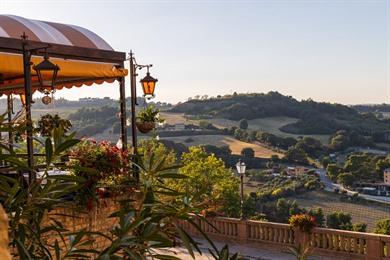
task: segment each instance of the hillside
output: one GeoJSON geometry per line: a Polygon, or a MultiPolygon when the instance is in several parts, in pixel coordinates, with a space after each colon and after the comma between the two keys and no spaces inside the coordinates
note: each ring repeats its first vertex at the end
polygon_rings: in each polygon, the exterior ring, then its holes
{"type": "Polygon", "coordinates": [[[320,102],[316,102],[310,99],[299,101],[290,96],[285,96],[277,92],[270,92],[266,94],[242,94],[226,95],[222,97],[198,100],[192,100],[176,105],[170,112],[183,113],[200,117],[208,117],[235,120],[247,119],[248,120],[270,117],[286,117],[295,118],[298,120],[281,127],[280,130],[287,133],[296,134],[332,134],[339,130],[353,130],[364,135],[371,135],[376,131],[386,131],[390,130],[390,121],[377,119],[372,113],[363,114],[352,108],[344,105],[320,102]]]}

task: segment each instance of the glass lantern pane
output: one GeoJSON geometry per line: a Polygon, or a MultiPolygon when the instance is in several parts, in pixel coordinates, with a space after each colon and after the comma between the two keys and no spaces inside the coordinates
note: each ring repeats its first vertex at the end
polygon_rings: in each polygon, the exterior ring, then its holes
{"type": "Polygon", "coordinates": [[[155,82],[149,81],[151,82],[143,82],[143,87],[144,95],[152,95],[154,94],[155,82]]]}

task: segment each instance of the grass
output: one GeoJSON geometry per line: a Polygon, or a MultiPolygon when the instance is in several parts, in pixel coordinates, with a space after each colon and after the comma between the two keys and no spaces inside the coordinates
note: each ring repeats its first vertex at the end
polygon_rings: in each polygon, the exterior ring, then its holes
{"type": "MultiPolygon", "coordinates": [[[[273,117],[263,118],[248,120],[248,130],[254,130],[258,131],[267,132],[280,136],[287,137],[292,137],[297,138],[301,136],[307,136],[315,138],[319,140],[323,143],[328,143],[329,135],[303,135],[291,134],[280,131],[279,128],[285,125],[297,122],[298,119],[295,118],[282,116],[283,117],[273,117]]],[[[229,119],[214,118],[214,119],[207,120],[218,127],[223,128],[228,127],[239,126],[239,121],[227,120],[229,119]]]]}
{"type": "Polygon", "coordinates": [[[161,117],[165,119],[166,123],[171,125],[180,124],[191,124],[198,125],[199,123],[199,121],[186,119],[184,113],[176,113],[164,112],[160,112],[161,117]]]}
{"type": "Polygon", "coordinates": [[[51,106],[53,105],[49,105],[47,109],[33,109],[32,112],[32,119],[34,120],[38,120],[42,115],[49,114],[57,114],[62,118],[66,118],[70,115],[69,114],[76,112],[78,108],[55,108],[51,106]]]}
{"type": "Polygon", "coordinates": [[[259,144],[253,144],[240,141],[228,136],[222,135],[201,135],[199,136],[188,136],[172,137],[168,137],[162,138],[169,140],[185,144],[185,145],[190,146],[204,145],[208,144],[220,147],[228,145],[231,150],[233,154],[240,154],[242,149],[248,147],[254,149],[256,157],[265,158],[269,158],[273,155],[277,155],[281,158],[283,155],[259,144]],[[183,142],[188,138],[194,139],[189,143],[183,142]]]}
{"type": "Polygon", "coordinates": [[[355,203],[348,202],[344,202],[340,201],[341,195],[330,192],[324,191],[312,191],[303,194],[297,195],[293,197],[289,197],[288,199],[295,199],[299,206],[306,208],[321,207],[325,215],[326,215],[334,211],[337,211],[351,214],[353,223],[367,223],[367,231],[371,232],[374,230],[375,224],[378,220],[390,217],[390,206],[385,204],[362,200],[355,203]]]}
{"type": "MultiPolygon", "coordinates": [[[[297,138],[301,136],[307,136],[315,138],[319,140],[323,143],[328,143],[329,135],[303,135],[291,134],[280,131],[279,128],[285,125],[297,122],[298,119],[290,117],[280,116],[282,117],[275,117],[261,118],[252,120],[248,120],[248,129],[253,130],[267,132],[280,136],[287,137],[292,137],[297,138]]],[[[161,112],[161,116],[167,120],[165,121],[169,124],[190,123],[194,124],[198,124],[200,120],[188,120],[185,118],[183,113],[179,113],[161,112]]],[[[219,118],[207,119],[203,119],[220,128],[227,128],[235,126],[238,127],[239,125],[239,121],[237,121],[219,118]]]]}

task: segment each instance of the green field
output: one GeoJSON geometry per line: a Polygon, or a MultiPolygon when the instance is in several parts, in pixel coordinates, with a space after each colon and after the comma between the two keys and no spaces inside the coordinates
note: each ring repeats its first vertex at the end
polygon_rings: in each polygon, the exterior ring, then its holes
{"type": "MultiPolygon", "coordinates": [[[[285,125],[297,122],[298,119],[290,117],[270,117],[266,118],[263,118],[248,120],[248,130],[254,130],[258,131],[267,132],[280,136],[287,137],[292,137],[297,138],[301,136],[309,136],[315,138],[319,140],[323,143],[327,143],[328,141],[329,135],[299,135],[286,133],[279,130],[279,128],[285,125]]],[[[216,126],[223,128],[228,127],[239,126],[239,121],[235,121],[226,119],[215,118],[213,119],[207,120],[216,126]]]]}
{"type": "Polygon", "coordinates": [[[233,154],[240,154],[241,150],[247,147],[252,148],[255,152],[255,157],[265,158],[269,158],[273,155],[278,155],[279,157],[283,157],[283,154],[279,152],[276,152],[268,148],[258,144],[246,143],[225,135],[201,135],[197,136],[191,136],[169,137],[165,137],[161,139],[171,140],[178,143],[182,143],[188,146],[206,145],[208,144],[220,147],[223,146],[227,146],[231,149],[233,154]],[[193,141],[187,143],[184,141],[190,137],[193,141]]]}
{"type": "Polygon", "coordinates": [[[67,118],[69,115],[70,114],[76,112],[78,108],[56,108],[49,105],[47,109],[33,109],[32,112],[32,116],[33,120],[36,120],[40,118],[40,116],[47,114],[57,114],[61,117],[63,118],[67,118]]]}
{"type": "Polygon", "coordinates": [[[361,201],[355,203],[345,202],[340,201],[340,195],[331,192],[321,191],[313,191],[302,194],[287,199],[295,199],[299,206],[306,208],[319,207],[323,210],[325,215],[334,211],[338,211],[351,214],[353,223],[367,223],[367,231],[373,231],[375,224],[378,220],[386,218],[390,218],[390,205],[361,200],[361,201]]]}
{"type": "MultiPolygon", "coordinates": [[[[248,120],[248,129],[253,130],[272,133],[279,136],[288,137],[292,137],[297,138],[301,136],[307,136],[315,138],[319,140],[323,143],[328,143],[329,135],[303,135],[291,134],[280,131],[279,128],[285,125],[297,122],[298,119],[290,117],[280,116],[282,117],[273,117],[263,118],[248,120]]],[[[198,124],[200,120],[188,120],[185,118],[183,113],[176,113],[164,112],[160,115],[166,119],[167,124],[177,124],[181,123],[194,124],[198,124]]],[[[215,118],[211,119],[204,119],[211,123],[215,126],[220,128],[239,127],[239,121],[230,120],[221,118],[215,118]]]]}

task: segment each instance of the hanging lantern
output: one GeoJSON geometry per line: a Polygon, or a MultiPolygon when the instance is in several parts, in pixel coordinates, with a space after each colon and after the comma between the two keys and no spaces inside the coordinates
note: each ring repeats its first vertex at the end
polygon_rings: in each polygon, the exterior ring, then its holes
{"type": "Polygon", "coordinates": [[[54,90],[55,86],[55,82],[57,77],[57,74],[60,69],[58,66],[49,61],[49,59],[47,53],[46,53],[42,62],[32,68],[36,71],[40,85],[40,88],[42,92],[45,90],[54,90]]]}
{"type": "Polygon", "coordinates": [[[154,97],[154,92],[156,83],[158,80],[152,77],[149,72],[149,67],[147,73],[147,74],[144,78],[140,80],[140,82],[142,85],[143,90],[144,94],[145,97],[149,98],[154,97]]]}
{"type": "Polygon", "coordinates": [[[42,103],[46,105],[50,104],[52,101],[52,99],[49,95],[49,93],[46,93],[45,96],[42,97],[42,103]]]}

